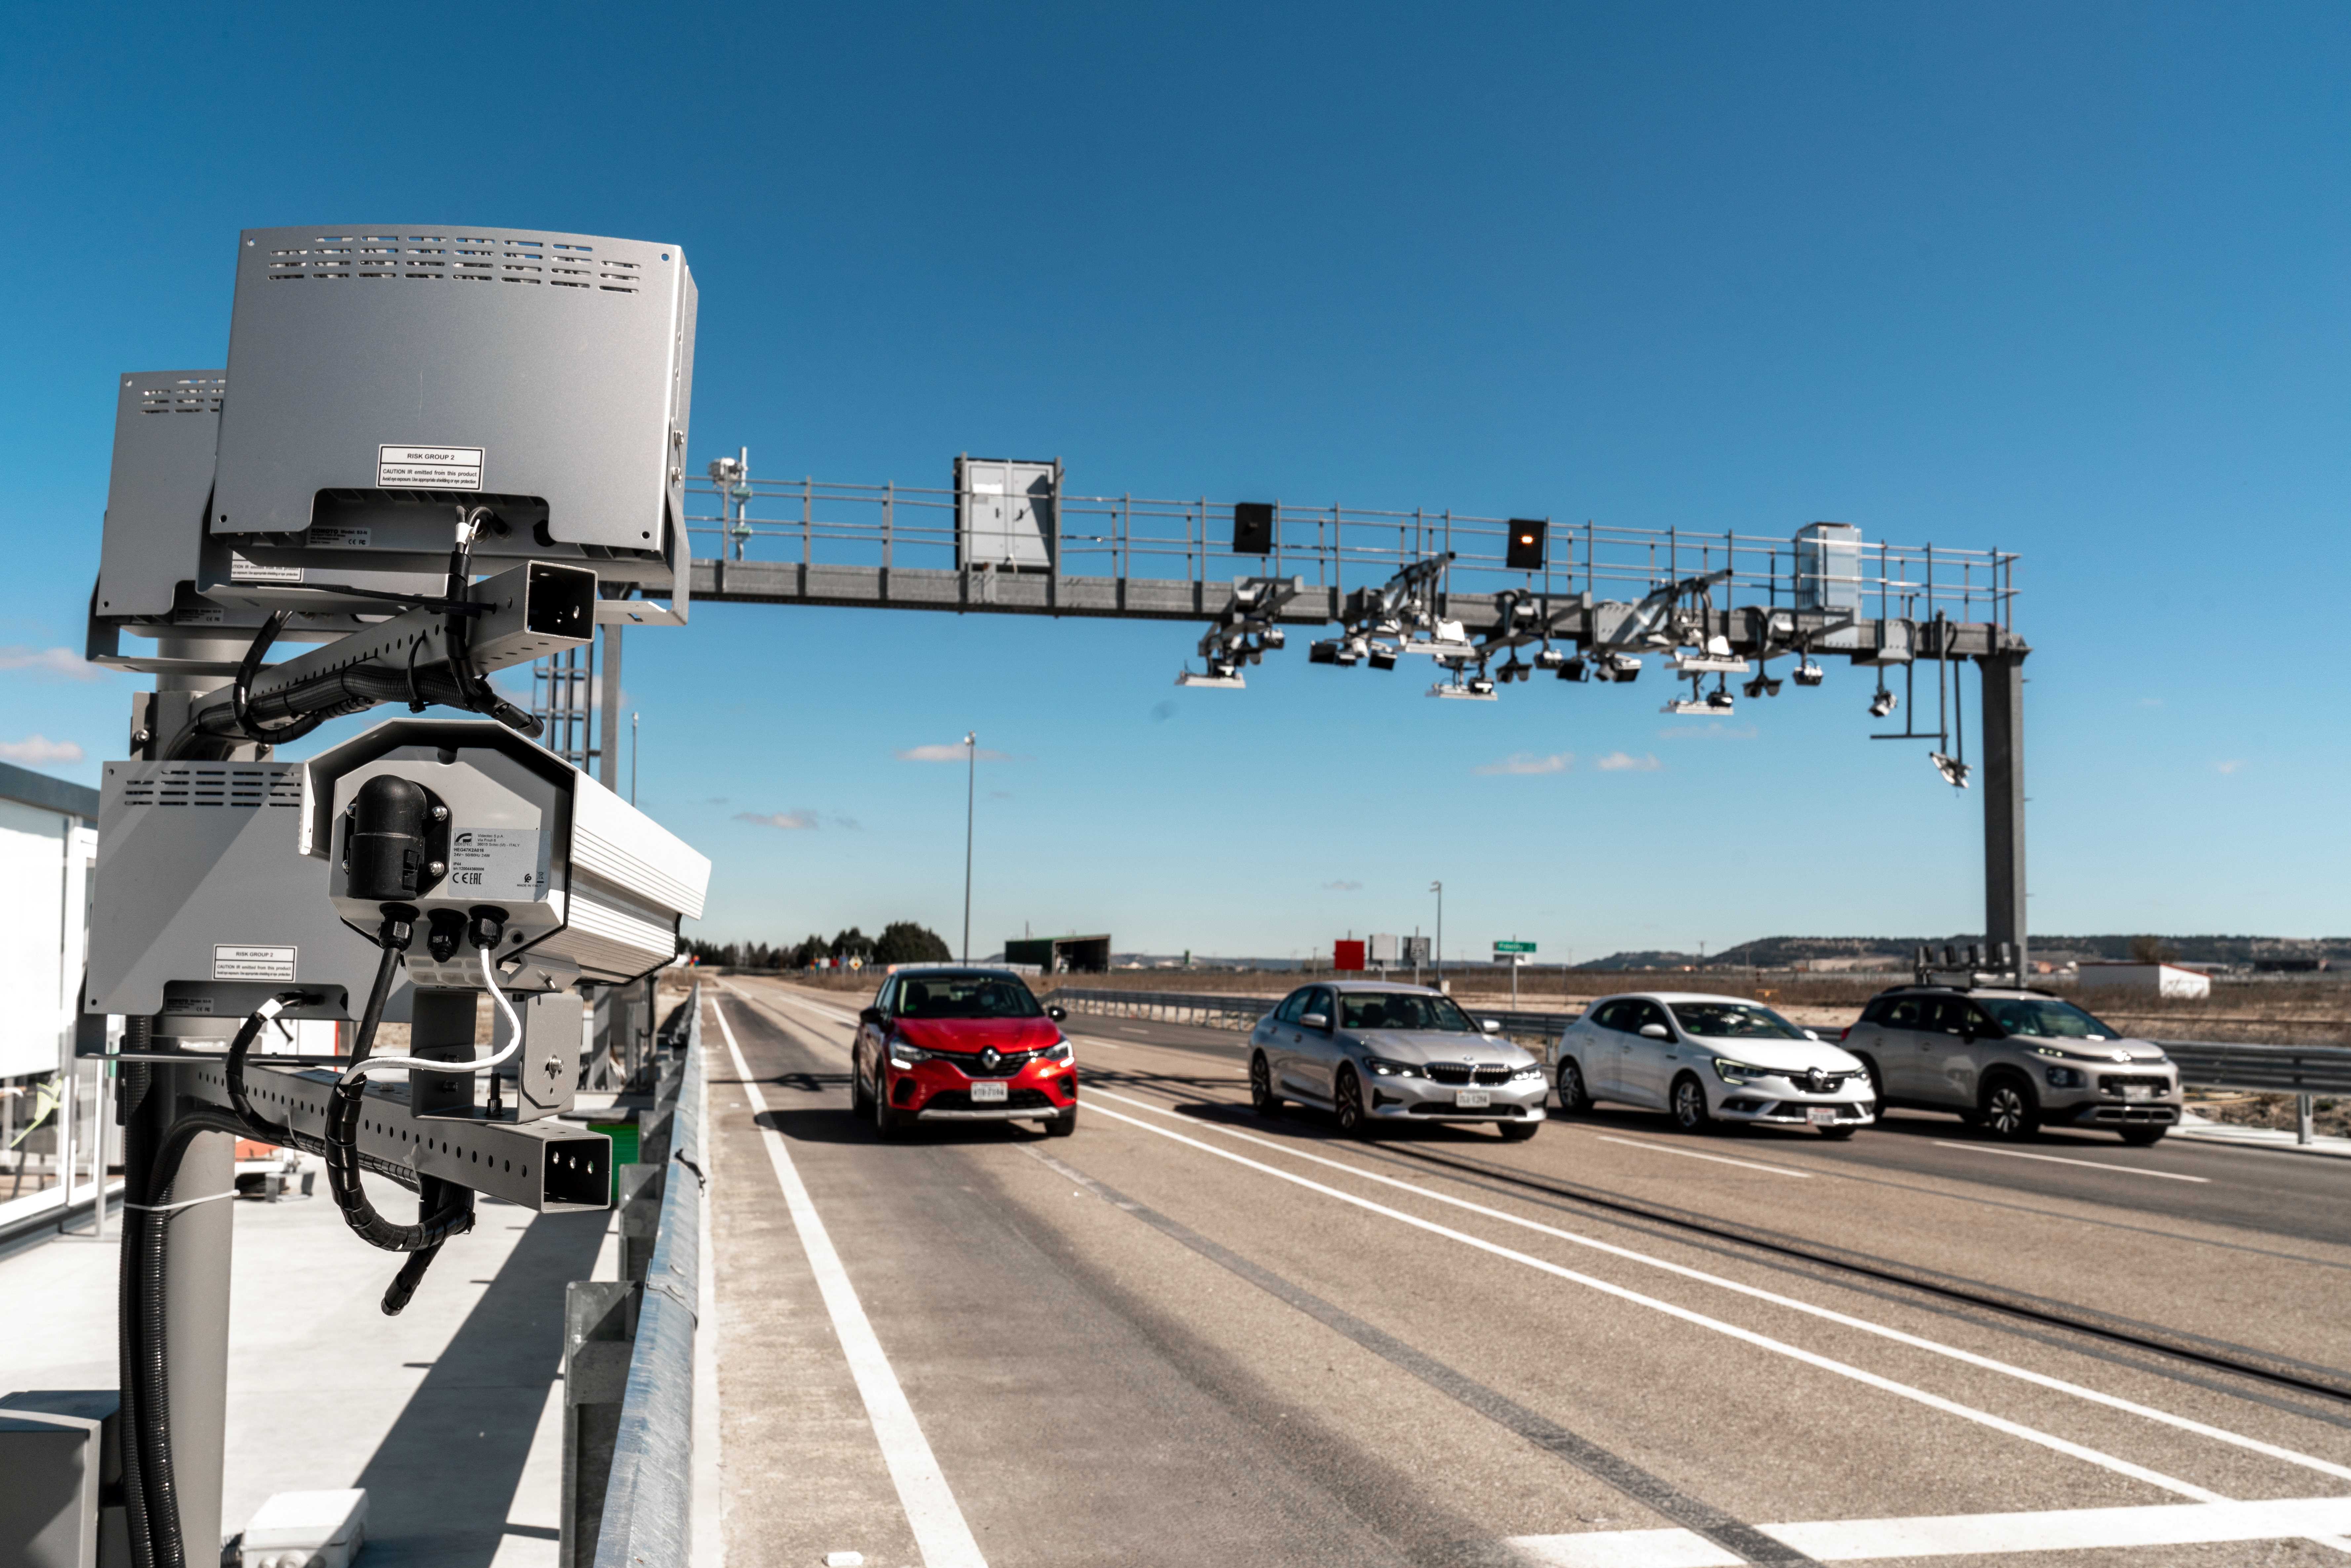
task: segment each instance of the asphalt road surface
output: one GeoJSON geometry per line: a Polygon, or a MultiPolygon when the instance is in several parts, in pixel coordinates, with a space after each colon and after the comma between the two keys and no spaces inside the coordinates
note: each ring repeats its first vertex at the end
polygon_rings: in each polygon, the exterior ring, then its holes
{"type": "Polygon", "coordinates": [[[2351,1163],[2269,1152],[2051,1134],[2024,1146],[1989,1144],[1944,1118],[1899,1116],[1844,1144],[1771,1131],[1686,1138],[1637,1113],[1560,1116],[1523,1145],[1480,1128],[1418,1128],[1354,1143],[1312,1111],[1260,1119],[1248,1109],[1242,1035],[1182,1026],[1072,1017],[1083,1086],[1077,1134],[1050,1140],[1023,1124],[921,1127],[885,1145],[848,1108],[852,998],[738,978],[706,985],[727,1561],[749,1568],[858,1553],[866,1565],[1539,1563],[1653,1568],[1755,1563],[2351,1563],[2351,1163]]]}

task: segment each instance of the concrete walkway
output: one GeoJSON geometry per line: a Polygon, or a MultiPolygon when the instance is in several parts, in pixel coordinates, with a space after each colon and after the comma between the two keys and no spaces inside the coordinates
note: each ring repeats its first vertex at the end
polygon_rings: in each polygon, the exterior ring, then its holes
{"type": "MultiPolygon", "coordinates": [[[[567,1281],[618,1277],[610,1214],[545,1216],[486,1201],[475,1231],[445,1247],[413,1301],[399,1318],[384,1318],[377,1303],[399,1260],[363,1245],[345,1229],[320,1181],[318,1197],[274,1204],[237,1199],[224,1530],[238,1531],[267,1496],[281,1490],[365,1487],[371,1494],[370,1542],[361,1568],[550,1568],[556,1560],[560,1470],[562,1309],[567,1281]]],[[[115,1297],[118,1249],[109,1240],[65,1237],[0,1260],[0,1312],[11,1328],[0,1350],[0,1390],[115,1386],[115,1297]]],[[[413,1203],[387,1184],[378,1201],[413,1203]]]]}

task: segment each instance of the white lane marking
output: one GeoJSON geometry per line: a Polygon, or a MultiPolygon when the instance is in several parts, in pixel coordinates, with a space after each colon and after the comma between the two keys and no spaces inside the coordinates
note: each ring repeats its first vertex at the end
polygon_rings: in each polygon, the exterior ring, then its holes
{"type": "Polygon", "coordinates": [[[850,1048],[809,1031],[810,1026],[803,1020],[796,1020],[783,1017],[775,1007],[752,994],[737,988],[730,983],[723,979],[717,983],[738,1000],[757,1010],[768,1014],[775,1022],[799,1032],[799,1038],[827,1050],[850,1054],[850,1048]]]}
{"type": "MultiPolygon", "coordinates": [[[[859,1021],[855,1015],[844,1013],[830,1007],[809,1000],[787,989],[778,992],[778,999],[825,1016],[843,1024],[853,1026],[859,1021]]],[[[730,984],[729,990],[736,989],[730,984]]]]}
{"type": "Polygon", "coordinates": [[[1604,1134],[1593,1134],[1600,1141],[1659,1153],[1719,1163],[1802,1179],[1811,1179],[1813,1173],[1793,1170],[1769,1165],[1638,1140],[1626,1139],[1604,1134]]]}
{"type": "MultiPolygon", "coordinates": [[[[2351,1480],[2351,1468],[2338,1464],[1880,1323],[1586,1236],[1228,1128],[1213,1127],[1229,1136],[1279,1153],[1591,1249],[1740,1294],[2116,1410],[2346,1480],[2351,1480]]],[[[1097,1088],[1095,1098],[1111,1098],[1178,1120],[1176,1113],[1141,1100],[1097,1088]]],[[[1186,1119],[1187,1125],[1214,1126],[1186,1119]]]]}
{"type": "Polygon", "coordinates": [[[1742,1568],[1746,1561],[1687,1529],[1668,1528],[1624,1531],[1595,1531],[1564,1535],[1539,1535],[1507,1538],[1504,1542],[1521,1561],[1546,1568],[1742,1568]]]}
{"type": "Polygon", "coordinates": [[[2111,1471],[2199,1501],[2227,1501],[2221,1495],[2191,1483],[1790,1343],[1405,1212],[1102,1107],[1098,1092],[1092,1114],[1108,1117],[1393,1220],[1807,1364],[1892,1395],[2073,1457],[2111,1471]]]}
{"type": "Polygon", "coordinates": [[[1987,1145],[1952,1140],[1932,1140],[1935,1146],[2080,1166],[2109,1172],[2199,1184],[2210,1184],[2212,1178],[2136,1167],[2119,1166],[2105,1163],[1991,1146],[1987,1145]]]}
{"type": "MultiPolygon", "coordinates": [[[[2316,1537],[2351,1530],[2351,1499],[2337,1497],[1771,1524],[1758,1526],[1762,1532],[1821,1563],[1969,1554],[1998,1555],[2037,1551],[2105,1549],[2316,1537]]],[[[1550,1568],[1714,1568],[1741,1562],[1690,1531],[1668,1529],[1513,1537],[1504,1543],[1526,1562],[1550,1568]]]]}
{"type": "Polygon", "coordinates": [[[1149,1031],[1143,1029],[1130,1026],[1120,1025],[1116,1027],[1123,1032],[1140,1034],[1145,1034],[1149,1031]]]}
{"type": "MultiPolygon", "coordinates": [[[[987,1568],[984,1558],[780,1135],[774,1128],[762,1125],[760,1131],[799,1236],[926,1568],[987,1568]]],[[[764,1115],[769,1108],[716,998],[710,1003],[755,1115],[764,1115]]]]}

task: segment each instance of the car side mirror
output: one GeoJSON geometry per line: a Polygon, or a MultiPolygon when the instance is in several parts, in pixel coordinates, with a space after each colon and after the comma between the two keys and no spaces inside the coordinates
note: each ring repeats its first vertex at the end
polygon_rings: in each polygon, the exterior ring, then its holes
{"type": "Polygon", "coordinates": [[[879,1007],[868,1006],[860,1010],[860,1022],[879,1027],[884,1020],[884,1016],[879,1007]]]}
{"type": "Polygon", "coordinates": [[[1638,1032],[1642,1037],[1661,1040],[1670,1040],[1673,1036],[1666,1025],[1652,1022],[1642,1026],[1638,1032]]]}
{"type": "Polygon", "coordinates": [[[1486,1019],[1481,1020],[1481,1026],[1484,1032],[1489,1034],[1496,1034],[1499,1032],[1501,1026],[1499,1019],[1486,1019]]]}
{"type": "Polygon", "coordinates": [[[1056,1022],[1064,1021],[1068,1018],[1067,1009],[1060,1005],[1049,1005],[1045,1009],[1048,1017],[1056,1022]]]}
{"type": "Polygon", "coordinates": [[[1330,1020],[1327,1015],[1318,1012],[1309,1012],[1301,1016],[1299,1021],[1302,1028],[1318,1030],[1327,1030],[1330,1026],[1330,1020]]]}

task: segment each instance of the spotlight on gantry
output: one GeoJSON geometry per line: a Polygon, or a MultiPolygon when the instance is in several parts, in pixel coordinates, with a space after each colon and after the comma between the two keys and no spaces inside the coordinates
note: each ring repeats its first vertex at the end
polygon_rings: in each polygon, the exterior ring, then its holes
{"type": "Polygon", "coordinates": [[[1867,710],[1871,716],[1881,718],[1887,717],[1898,705],[1898,697],[1888,689],[1881,686],[1875,694],[1867,710]]]}
{"type": "Polygon", "coordinates": [[[1802,687],[1817,687],[1823,684],[1825,677],[1825,671],[1807,658],[1792,672],[1793,679],[1802,687]]]}
{"type": "Polygon", "coordinates": [[[1782,681],[1759,673],[1753,679],[1742,684],[1741,691],[1750,698],[1759,698],[1768,696],[1776,696],[1782,689],[1782,681]]]}
{"type": "Polygon", "coordinates": [[[1970,765],[1938,752],[1929,754],[1929,759],[1947,782],[1959,789],[1968,789],[1970,771],[1970,765]]]}

